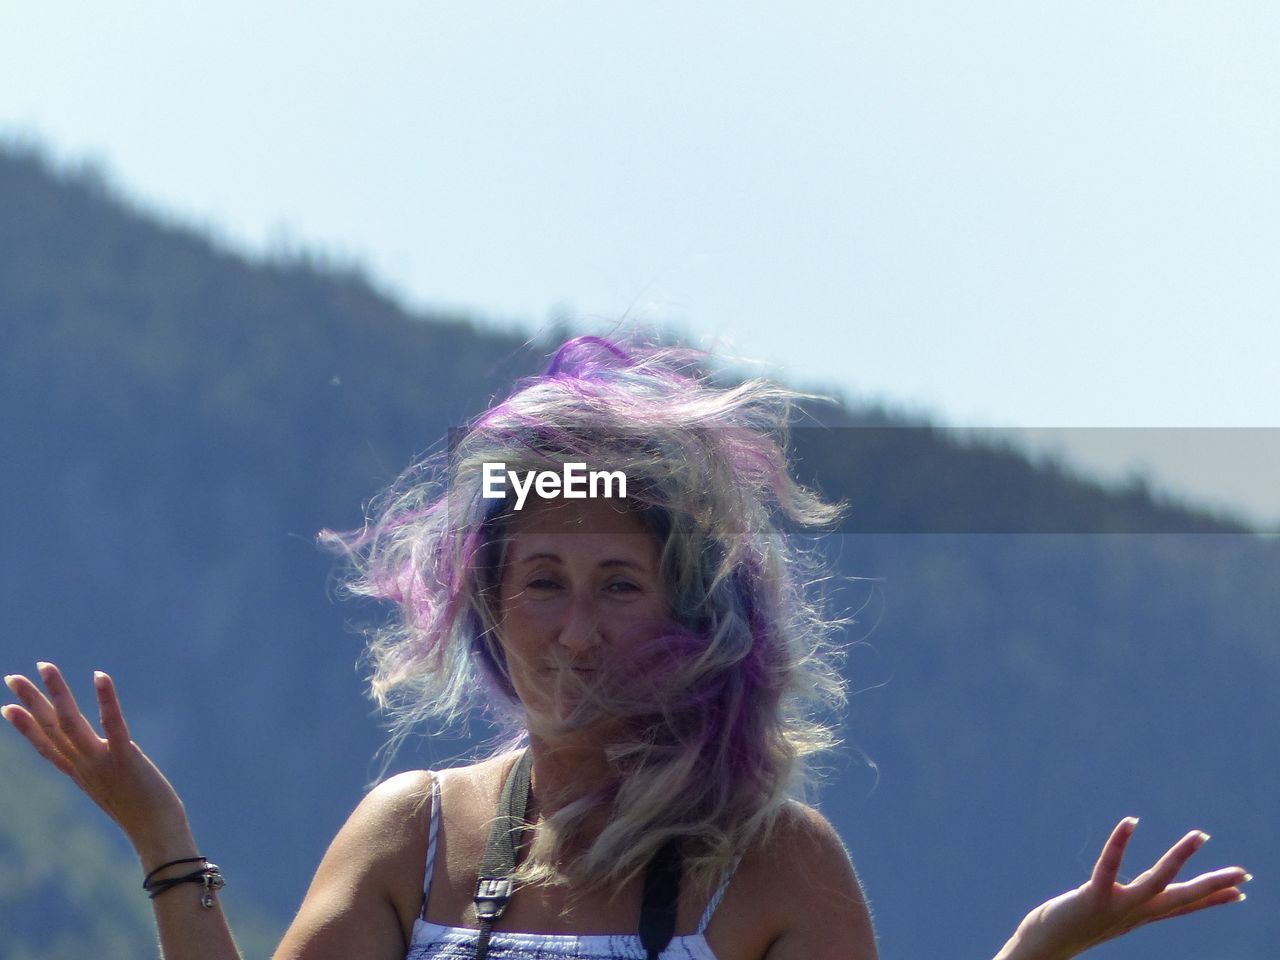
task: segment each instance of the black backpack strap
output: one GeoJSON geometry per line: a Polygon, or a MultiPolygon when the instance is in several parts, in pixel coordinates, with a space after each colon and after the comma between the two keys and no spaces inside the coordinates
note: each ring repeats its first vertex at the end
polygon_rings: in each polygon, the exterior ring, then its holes
{"type": "Polygon", "coordinates": [[[647,960],[657,960],[673,938],[676,924],[682,866],[678,841],[673,838],[660,847],[648,866],[645,877],[639,931],[642,945],[647,952],[647,960]]]}
{"type": "Polygon", "coordinates": [[[531,780],[532,752],[527,750],[509,774],[504,786],[479,873],[476,894],[474,900],[480,927],[476,956],[477,960],[486,960],[493,923],[504,913],[512,896],[517,844],[525,820],[531,780]]]}

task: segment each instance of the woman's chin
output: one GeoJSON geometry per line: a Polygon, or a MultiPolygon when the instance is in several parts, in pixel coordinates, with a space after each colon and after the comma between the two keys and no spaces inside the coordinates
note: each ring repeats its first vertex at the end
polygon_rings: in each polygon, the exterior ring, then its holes
{"type": "Polygon", "coordinates": [[[526,710],[528,731],[549,746],[571,748],[602,748],[611,741],[611,733],[616,733],[615,725],[603,717],[588,718],[575,715],[571,705],[562,701],[558,709],[551,707],[541,710],[526,710]]]}

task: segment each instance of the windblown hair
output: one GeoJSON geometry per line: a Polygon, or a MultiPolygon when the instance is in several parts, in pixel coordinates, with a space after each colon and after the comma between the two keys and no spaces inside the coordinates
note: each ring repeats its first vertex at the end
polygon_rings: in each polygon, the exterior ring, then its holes
{"type": "Polygon", "coordinates": [[[641,872],[665,840],[679,838],[688,879],[708,892],[731,863],[776,824],[787,801],[807,785],[809,758],[836,743],[831,722],[845,700],[831,636],[846,622],[826,615],[818,592],[820,563],[782,528],[829,525],[841,512],[791,478],[784,447],[795,401],[805,396],[764,379],[719,386],[702,367],[702,354],[581,336],[562,345],[544,374],[518,382],[513,393],[456,434],[449,449],[412,467],[378,504],[377,515],[362,531],[321,537],[346,550],[354,565],[349,591],[398,605],[392,621],[370,632],[373,696],[393,718],[393,745],[420,723],[455,721],[476,707],[486,708],[516,736],[530,726],[510,679],[503,653],[497,592],[514,514],[511,501],[482,497],[482,463],[505,463],[510,470],[556,470],[569,461],[626,474],[628,502],[661,543],[661,572],[671,605],[671,622],[649,641],[608,650],[600,671],[583,679],[559,723],[567,731],[605,721],[611,778],[548,818],[522,871],[523,879],[610,885],[615,889],[641,872]],[[588,816],[608,809],[608,822],[592,843],[583,842],[588,816]]]}

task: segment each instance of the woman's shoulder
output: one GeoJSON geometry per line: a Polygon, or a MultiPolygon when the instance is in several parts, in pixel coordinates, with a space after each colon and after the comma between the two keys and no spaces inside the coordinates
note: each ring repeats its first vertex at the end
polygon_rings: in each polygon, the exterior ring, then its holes
{"type": "MultiPolygon", "coordinates": [[[[870,937],[870,923],[861,886],[844,843],[828,819],[814,807],[791,800],[781,810],[771,830],[744,854],[723,901],[707,932],[714,949],[724,935],[736,939],[731,931],[751,932],[753,950],[765,945],[771,955],[790,956],[786,949],[812,950],[815,943],[833,930],[853,930],[856,944],[864,945],[870,937]]],[[[862,952],[837,956],[874,956],[862,952]]]]}
{"type": "Polygon", "coordinates": [[[746,878],[757,876],[771,885],[785,884],[817,867],[845,866],[850,861],[847,849],[833,825],[818,809],[802,802],[791,800],[784,804],[769,830],[746,851],[741,859],[738,874],[746,878]]]}
{"type": "Polygon", "coordinates": [[[510,762],[511,754],[500,754],[485,759],[437,770],[421,769],[402,772],[387,778],[370,789],[352,815],[359,822],[368,821],[376,827],[387,827],[399,822],[411,821],[421,827],[421,814],[430,813],[433,795],[437,789],[443,789],[446,779],[450,788],[483,789],[492,781],[499,779],[510,762]]]}
{"type": "Polygon", "coordinates": [[[428,835],[435,772],[425,770],[414,770],[397,774],[379,783],[367,792],[345,823],[335,841],[354,876],[364,875],[381,886],[394,901],[406,896],[403,906],[413,908],[412,897],[415,890],[420,891],[426,840],[428,835]]]}
{"type": "Polygon", "coordinates": [[[814,868],[830,869],[849,862],[845,846],[829,820],[817,808],[795,801],[788,801],[779,812],[771,828],[745,852],[739,864],[734,884],[766,886],[773,895],[778,888],[790,887],[803,876],[811,874],[814,868]]]}
{"type": "Polygon", "coordinates": [[[447,814],[456,834],[471,818],[473,809],[488,813],[510,762],[510,755],[504,754],[443,769],[406,771],[387,778],[369,790],[352,814],[343,831],[359,834],[368,856],[382,859],[384,865],[393,862],[403,867],[416,862],[420,871],[432,820],[447,814]],[[433,809],[438,799],[441,809],[433,809]]]}
{"type": "Polygon", "coordinates": [[[422,814],[429,812],[436,773],[428,770],[413,770],[400,773],[381,781],[368,791],[351,815],[346,827],[363,832],[369,831],[389,837],[400,835],[402,830],[422,829],[422,814]],[[401,828],[393,831],[392,827],[401,828]]]}
{"type": "Polygon", "coordinates": [[[332,840],[298,912],[276,956],[304,955],[325,943],[325,956],[362,951],[362,955],[390,954],[407,942],[421,901],[427,821],[423,807],[430,802],[433,776],[429,771],[412,771],[391,777],[368,791],[332,840]]]}
{"type": "Polygon", "coordinates": [[[768,845],[776,849],[793,850],[799,848],[812,855],[840,860],[848,860],[848,851],[841,838],[827,817],[815,807],[792,799],[783,805],[768,845]]]}
{"type": "MultiPolygon", "coordinates": [[[[446,810],[467,813],[466,794],[485,792],[491,780],[501,776],[503,757],[499,757],[441,770],[411,770],[388,777],[368,790],[337,835],[326,857],[332,870],[340,872],[339,885],[374,892],[392,905],[406,936],[420,910],[432,821],[446,810]],[[438,811],[434,802],[443,796],[438,811]]],[[[455,829],[453,847],[461,846],[455,829]]]]}

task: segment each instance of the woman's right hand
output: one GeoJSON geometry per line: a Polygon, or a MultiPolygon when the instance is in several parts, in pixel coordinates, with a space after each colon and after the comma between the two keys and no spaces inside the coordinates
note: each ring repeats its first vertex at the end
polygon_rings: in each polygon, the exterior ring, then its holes
{"type": "Polygon", "coordinates": [[[120,826],[146,865],[185,854],[184,847],[194,847],[182,802],[171,784],[131,738],[114,686],[108,674],[96,672],[94,681],[104,740],[83,715],[59,669],[51,663],[38,663],[38,670],[49,696],[28,678],[20,675],[5,676],[6,684],[23,706],[5,705],[0,712],[43,758],[67,776],[120,826]]]}

